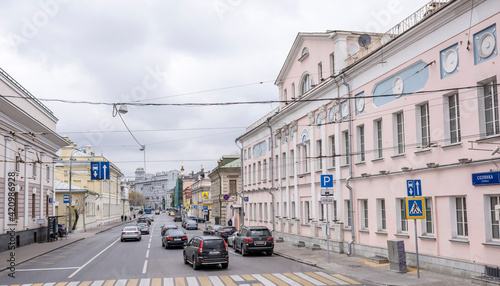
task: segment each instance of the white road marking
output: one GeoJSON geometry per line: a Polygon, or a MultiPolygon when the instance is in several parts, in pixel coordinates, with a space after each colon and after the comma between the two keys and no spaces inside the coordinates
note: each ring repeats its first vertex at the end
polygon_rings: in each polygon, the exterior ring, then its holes
{"type": "Polygon", "coordinates": [[[174,279],[172,278],[164,278],[164,286],[175,286],[174,281],[174,279]]]}
{"type": "Polygon", "coordinates": [[[100,252],[88,261],[74,272],[69,276],[68,277],[68,278],[72,278],[75,275],[82,269],[86,266],[96,258],[112,246],[120,240],[120,238],[117,239],[107,247],[100,252]]]}
{"type": "Polygon", "coordinates": [[[90,286],[102,286],[105,281],[103,280],[97,280],[93,282],[90,286]]]}
{"type": "Polygon", "coordinates": [[[271,274],[278,278],[287,283],[290,285],[295,286],[301,286],[300,284],[279,273],[273,273],[275,274],[271,274]]]}
{"type": "Polygon", "coordinates": [[[143,274],[146,273],[147,268],[148,260],[145,260],[145,261],[142,272],[143,274]]]}
{"type": "Polygon", "coordinates": [[[149,256],[149,248],[146,253],[146,258],[150,257],[149,256]]]}
{"type": "Polygon", "coordinates": [[[326,284],[305,274],[303,273],[295,272],[294,274],[309,282],[314,284],[315,285],[326,285],[326,284]]]}
{"type": "Polygon", "coordinates": [[[275,284],[264,277],[262,275],[258,274],[253,274],[255,275],[251,275],[265,285],[268,286],[274,286],[275,284]]]}
{"type": "Polygon", "coordinates": [[[55,283],[46,283],[42,286],[51,286],[55,285],[55,283]]]}
{"type": "Polygon", "coordinates": [[[128,280],[129,279],[121,279],[117,281],[114,286],[125,286],[128,280]]]}
{"type": "Polygon", "coordinates": [[[65,267],[63,268],[47,268],[31,269],[19,269],[15,271],[20,272],[37,271],[54,270],[59,270],[76,269],[80,267],[65,267]]]}
{"type": "Polygon", "coordinates": [[[76,286],[81,282],[79,281],[74,281],[69,283],[65,286],[76,286]]]}
{"type": "Polygon", "coordinates": [[[230,276],[234,281],[239,282],[245,281],[241,276],[237,275],[230,275],[230,276]]]}
{"type": "Polygon", "coordinates": [[[186,277],[187,283],[187,285],[192,286],[199,286],[199,282],[198,284],[196,277],[186,277]]]}
{"type": "Polygon", "coordinates": [[[151,279],[147,278],[143,279],[141,279],[139,285],[140,286],[149,286],[150,284],[151,279]]]}
{"type": "Polygon", "coordinates": [[[321,276],[334,282],[342,285],[345,285],[350,284],[342,280],[332,276],[324,273],[322,272],[314,272],[317,274],[321,276]]]}
{"type": "Polygon", "coordinates": [[[224,286],[224,284],[220,279],[218,276],[209,276],[210,281],[212,282],[213,286],[224,286]]]}

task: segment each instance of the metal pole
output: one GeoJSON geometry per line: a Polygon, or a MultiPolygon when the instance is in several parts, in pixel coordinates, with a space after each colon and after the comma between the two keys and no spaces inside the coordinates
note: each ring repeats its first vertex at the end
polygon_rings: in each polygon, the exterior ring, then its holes
{"type": "Polygon", "coordinates": [[[328,263],[330,263],[330,258],[329,241],[329,223],[328,208],[328,204],[326,204],[326,222],[327,220],[326,227],[326,235],[327,251],[328,263]]]}
{"type": "Polygon", "coordinates": [[[72,210],[71,211],[72,193],[72,169],[73,151],[74,151],[72,148],[70,159],[70,165],[69,184],[69,223],[68,221],[69,229],[69,233],[72,233],[72,218],[71,214],[72,210]]]}
{"type": "Polygon", "coordinates": [[[417,230],[417,226],[416,219],[414,220],[415,232],[415,238],[416,254],[417,270],[417,277],[420,278],[419,267],[419,263],[418,246],[417,230]]]}

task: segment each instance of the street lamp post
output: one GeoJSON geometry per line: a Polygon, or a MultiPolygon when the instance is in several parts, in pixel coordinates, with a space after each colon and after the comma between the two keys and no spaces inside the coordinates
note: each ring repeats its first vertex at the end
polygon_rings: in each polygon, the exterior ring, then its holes
{"type": "Polygon", "coordinates": [[[79,151],[79,149],[75,148],[73,149],[72,149],[70,158],[69,185],[69,224],[68,222],[69,228],[69,232],[72,233],[72,218],[71,213],[72,215],[72,208],[71,210],[72,204],[72,163],[73,159],[74,151],[79,151]]]}

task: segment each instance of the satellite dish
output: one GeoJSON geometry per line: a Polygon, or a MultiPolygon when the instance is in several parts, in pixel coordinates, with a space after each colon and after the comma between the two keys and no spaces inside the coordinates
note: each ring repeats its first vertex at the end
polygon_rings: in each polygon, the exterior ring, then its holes
{"type": "Polygon", "coordinates": [[[364,47],[366,47],[371,41],[371,39],[370,35],[366,34],[362,34],[359,38],[358,40],[359,46],[364,47]]]}
{"type": "Polygon", "coordinates": [[[351,43],[348,47],[348,54],[351,55],[351,56],[355,54],[359,51],[359,47],[357,43],[351,43]]]}

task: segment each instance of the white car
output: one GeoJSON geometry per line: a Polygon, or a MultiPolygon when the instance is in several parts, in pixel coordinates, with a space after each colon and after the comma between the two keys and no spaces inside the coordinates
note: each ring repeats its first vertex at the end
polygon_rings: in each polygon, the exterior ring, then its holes
{"type": "Polygon", "coordinates": [[[141,232],[137,226],[126,226],[128,227],[124,227],[121,233],[121,240],[122,242],[126,240],[131,239],[140,241],[142,237],[141,234],[141,232]]]}
{"type": "Polygon", "coordinates": [[[237,234],[237,232],[235,232],[227,238],[227,242],[228,246],[230,246],[234,248],[234,239],[237,234]]]}
{"type": "Polygon", "coordinates": [[[194,230],[198,229],[198,223],[194,220],[188,220],[185,225],[185,227],[187,230],[192,229],[196,229],[194,230]]]}

